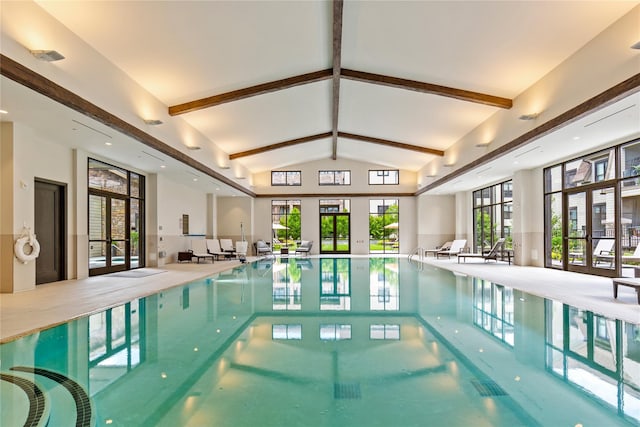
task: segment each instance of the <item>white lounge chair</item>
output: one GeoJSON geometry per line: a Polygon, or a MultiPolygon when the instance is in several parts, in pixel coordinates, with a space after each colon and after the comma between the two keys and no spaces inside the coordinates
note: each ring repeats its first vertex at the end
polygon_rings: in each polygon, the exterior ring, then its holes
{"type": "MultiPolygon", "coordinates": [[[[458,263],[460,263],[461,257],[466,263],[466,258],[476,258],[483,259],[486,263],[486,261],[491,260],[497,261],[498,257],[501,253],[505,242],[505,238],[499,238],[495,243],[488,253],[457,253],[458,263]]],[[[509,262],[510,264],[510,257],[509,262]]]]}
{"type": "Polygon", "coordinates": [[[221,255],[223,258],[225,255],[220,246],[220,243],[218,239],[206,239],[206,242],[208,253],[212,254],[216,259],[220,259],[221,255]]]}
{"type": "Polygon", "coordinates": [[[220,245],[223,252],[224,252],[226,257],[229,258],[236,257],[236,251],[233,245],[233,243],[232,239],[220,239],[220,245]]]}
{"type": "Polygon", "coordinates": [[[459,240],[454,240],[451,245],[450,249],[446,250],[439,251],[435,254],[438,259],[441,255],[443,256],[447,255],[446,256],[450,258],[452,255],[456,255],[460,253],[465,248],[466,244],[466,239],[457,239],[459,240]]]}
{"type": "Polygon", "coordinates": [[[453,242],[454,241],[448,241],[443,244],[439,247],[434,249],[427,249],[426,248],[424,256],[428,256],[429,253],[435,257],[436,256],[438,252],[450,249],[453,242]]]}
{"type": "Polygon", "coordinates": [[[266,255],[270,255],[272,254],[272,250],[270,246],[263,240],[259,240],[254,243],[255,252],[256,251],[256,256],[266,255]]]}
{"type": "Polygon", "coordinates": [[[211,259],[212,264],[214,261],[214,255],[210,254],[207,249],[207,242],[204,239],[200,240],[191,240],[191,245],[192,257],[196,257],[198,264],[201,259],[211,259]]]}

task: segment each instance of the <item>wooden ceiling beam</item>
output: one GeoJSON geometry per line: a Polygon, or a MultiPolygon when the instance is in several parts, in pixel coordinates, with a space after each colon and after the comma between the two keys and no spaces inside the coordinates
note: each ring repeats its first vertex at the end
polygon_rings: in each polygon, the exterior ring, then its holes
{"type": "Polygon", "coordinates": [[[443,157],[444,155],[444,151],[415,145],[392,141],[384,139],[372,137],[349,133],[343,132],[338,132],[338,136],[344,138],[362,141],[370,143],[378,144],[402,149],[415,151],[423,153],[443,157]]]}
{"type": "Polygon", "coordinates": [[[214,106],[268,93],[328,79],[333,76],[334,69],[326,69],[265,83],[220,94],[168,107],[169,115],[174,116],[207,108],[214,106]]]}
{"type": "Polygon", "coordinates": [[[453,98],[460,100],[482,104],[505,109],[511,109],[513,103],[511,99],[470,91],[406,79],[365,72],[347,69],[341,69],[341,76],[347,79],[386,86],[453,98]]]}
{"type": "Polygon", "coordinates": [[[299,144],[330,137],[332,136],[332,132],[327,132],[323,133],[294,139],[248,150],[242,152],[234,153],[229,155],[229,160],[233,160],[238,158],[250,156],[262,153],[269,151],[287,147],[299,144]]]}
{"type": "Polygon", "coordinates": [[[338,130],[339,108],[340,83],[341,73],[341,52],[342,30],[343,0],[334,0],[333,5],[333,93],[332,116],[332,159],[337,160],[337,150],[338,130]]]}

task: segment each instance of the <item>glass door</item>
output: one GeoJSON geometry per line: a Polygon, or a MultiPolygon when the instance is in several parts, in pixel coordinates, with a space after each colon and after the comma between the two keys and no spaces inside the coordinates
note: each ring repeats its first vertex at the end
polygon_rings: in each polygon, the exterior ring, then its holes
{"type": "Polygon", "coordinates": [[[131,255],[128,249],[129,237],[129,225],[128,202],[127,198],[120,198],[108,195],[89,194],[89,275],[96,275],[126,270],[130,268],[131,255]]]}
{"type": "Polygon", "coordinates": [[[346,254],[350,253],[350,213],[320,213],[320,232],[321,240],[320,253],[329,254],[346,254]]]}
{"type": "Polygon", "coordinates": [[[613,277],[616,273],[617,265],[615,253],[616,243],[616,221],[615,186],[602,186],[598,188],[571,192],[565,194],[565,213],[566,223],[564,240],[566,244],[565,253],[567,258],[566,263],[569,271],[613,277]]]}

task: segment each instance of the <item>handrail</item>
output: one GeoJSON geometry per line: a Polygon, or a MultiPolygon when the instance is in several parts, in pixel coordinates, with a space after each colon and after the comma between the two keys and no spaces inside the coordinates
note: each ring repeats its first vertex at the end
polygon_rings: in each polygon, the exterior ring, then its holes
{"type": "Polygon", "coordinates": [[[422,247],[416,247],[408,256],[408,260],[411,261],[413,256],[417,254],[421,262],[423,259],[424,251],[422,247]]]}

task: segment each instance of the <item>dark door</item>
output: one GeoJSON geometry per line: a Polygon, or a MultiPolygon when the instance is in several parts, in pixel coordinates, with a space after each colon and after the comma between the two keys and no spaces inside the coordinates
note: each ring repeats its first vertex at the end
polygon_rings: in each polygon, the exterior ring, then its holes
{"type": "Polygon", "coordinates": [[[320,213],[320,232],[321,240],[320,253],[327,254],[346,254],[350,253],[350,213],[320,213]]]}
{"type": "Polygon", "coordinates": [[[616,219],[615,187],[604,185],[583,190],[581,189],[565,193],[565,216],[568,220],[565,226],[565,249],[567,270],[577,272],[611,277],[617,275],[616,238],[616,219]]]}
{"type": "Polygon", "coordinates": [[[129,249],[129,206],[127,198],[111,195],[89,194],[89,276],[127,270],[130,269],[131,255],[129,249]]]}
{"type": "Polygon", "coordinates": [[[49,283],[66,279],[66,202],[66,185],[40,180],[36,180],[34,188],[35,192],[35,233],[40,245],[40,253],[36,261],[36,284],[49,283]]]}

